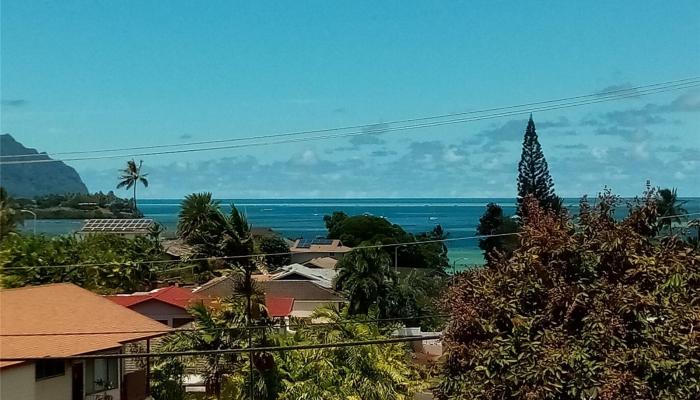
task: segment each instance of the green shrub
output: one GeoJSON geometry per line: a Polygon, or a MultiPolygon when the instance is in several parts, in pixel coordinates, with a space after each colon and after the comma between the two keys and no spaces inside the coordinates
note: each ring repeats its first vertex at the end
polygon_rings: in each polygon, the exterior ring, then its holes
{"type": "Polygon", "coordinates": [[[447,354],[443,379],[436,393],[440,399],[692,399],[700,395],[700,253],[676,237],[656,238],[657,215],[653,194],[647,193],[646,199],[632,206],[628,218],[617,222],[612,216],[618,199],[608,194],[602,195],[597,206],[592,207],[583,199],[577,224],[565,216],[544,212],[530,199],[525,205],[527,210],[520,246],[510,258],[496,259],[491,267],[463,273],[444,299],[444,304],[451,314],[451,323],[446,333],[447,354]]]}

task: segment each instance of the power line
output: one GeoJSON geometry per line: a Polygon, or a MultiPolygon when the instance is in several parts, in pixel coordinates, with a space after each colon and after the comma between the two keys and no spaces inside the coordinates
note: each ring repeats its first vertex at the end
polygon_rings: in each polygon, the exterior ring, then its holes
{"type": "MultiPolygon", "coordinates": [[[[131,265],[152,264],[167,264],[186,263],[202,261],[231,260],[235,259],[290,255],[295,254],[290,251],[288,252],[266,253],[259,253],[243,255],[205,257],[171,260],[154,260],[96,263],[67,264],[59,265],[35,266],[12,266],[0,267],[0,270],[11,270],[41,268],[50,268],[54,269],[67,268],[89,268],[120,265],[127,264],[131,265]]],[[[481,239],[521,235],[521,232],[515,232],[509,233],[485,235],[478,235],[452,238],[434,239],[410,242],[368,245],[353,247],[352,250],[359,249],[397,247],[446,242],[481,239]]],[[[700,211],[695,213],[690,213],[659,217],[657,219],[662,219],[684,217],[700,215],[700,211]]],[[[187,266],[158,272],[162,273],[192,268],[195,266],[187,266]]]]}
{"type": "Polygon", "coordinates": [[[403,336],[391,338],[359,341],[328,343],[284,346],[271,346],[228,349],[198,350],[154,353],[131,353],[109,354],[93,354],[66,356],[46,356],[16,357],[4,357],[0,358],[0,362],[34,361],[51,360],[74,360],[97,359],[122,359],[175,357],[188,356],[209,355],[232,354],[262,352],[278,352],[350,347],[361,346],[419,341],[441,339],[442,335],[427,335],[425,336],[403,336]]]}
{"type": "MultiPolygon", "coordinates": [[[[340,138],[368,135],[376,135],[402,131],[485,120],[525,114],[535,112],[556,110],[630,98],[696,87],[700,85],[700,80],[671,86],[643,90],[632,93],[550,106],[532,108],[487,115],[465,118],[394,127],[389,127],[382,131],[364,131],[306,137],[222,146],[217,146],[201,148],[160,151],[114,155],[97,155],[93,156],[58,159],[20,160],[10,161],[1,161],[0,165],[26,164],[110,159],[188,153],[264,146],[340,138]]],[[[339,130],[343,129],[331,129],[325,131],[339,130]]]]}
{"type": "Polygon", "coordinates": [[[250,325],[232,328],[233,327],[209,328],[174,328],[155,330],[140,330],[136,331],[132,330],[119,331],[81,332],[41,333],[30,333],[0,334],[0,337],[43,337],[66,336],[104,335],[123,334],[143,334],[193,332],[228,331],[244,331],[268,329],[319,327],[323,327],[341,325],[363,324],[387,322],[399,322],[409,320],[422,320],[436,318],[449,318],[450,314],[435,314],[431,315],[424,315],[409,317],[378,318],[362,320],[347,320],[335,322],[324,322],[287,324],[278,326],[264,325],[250,325]]]}
{"type": "Polygon", "coordinates": [[[297,138],[282,140],[234,145],[189,149],[149,152],[132,154],[110,155],[56,159],[45,159],[21,161],[2,161],[0,165],[44,163],[56,162],[122,158],[174,154],[254,147],[319,140],[377,134],[385,134],[398,131],[431,127],[477,121],[542,111],[547,111],[622,99],[629,98],[675,90],[690,88],[698,86],[700,82],[688,86],[652,89],[648,91],[607,98],[564,104],[555,106],[527,109],[504,113],[452,120],[395,127],[390,127],[380,132],[366,131],[297,138]]]}
{"type": "MultiPolygon", "coordinates": [[[[384,122],[384,124],[397,124],[431,120],[466,115],[470,115],[518,108],[529,107],[593,97],[600,98],[623,93],[636,95],[637,91],[654,87],[692,83],[700,78],[694,77],[613,90],[548,100],[475,110],[396,120],[384,122]]],[[[254,140],[302,135],[373,127],[377,124],[361,124],[340,127],[261,135],[248,137],[176,143],[157,145],[88,150],[48,153],[48,155],[67,155],[140,150],[175,147],[181,147],[254,140]]],[[[0,155],[0,158],[35,157],[42,154],[26,154],[24,155],[0,155]]]]}
{"type": "MultiPolygon", "coordinates": [[[[290,255],[295,253],[291,252],[265,253],[261,253],[242,255],[224,256],[206,257],[175,260],[153,260],[139,261],[119,262],[74,264],[39,266],[18,266],[0,267],[0,270],[25,269],[38,268],[67,268],[111,266],[123,264],[137,265],[138,264],[161,264],[203,261],[228,260],[232,259],[251,258],[273,256],[290,255]]],[[[515,233],[510,233],[487,235],[481,235],[453,238],[434,239],[409,242],[385,244],[368,245],[353,247],[352,250],[416,245],[434,243],[477,239],[506,236],[521,235],[517,232],[515,233]]]]}

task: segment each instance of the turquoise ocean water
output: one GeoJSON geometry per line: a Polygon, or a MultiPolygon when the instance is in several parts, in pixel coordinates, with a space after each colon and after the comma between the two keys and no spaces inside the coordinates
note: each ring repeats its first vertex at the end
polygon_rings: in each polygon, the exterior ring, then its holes
{"type": "MultiPolygon", "coordinates": [[[[246,213],[251,224],[255,226],[271,228],[290,238],[314,238],[327,235],[322,217],[335,211],[343,211],[350,215],[368,214],[384,217],[413,233],[418,233],[430,230],[439,223],[452,239],[475,235],[475,229],[487,203],[494,202],[502,206],[507,214],[514,214],[516,202],[513,198],[471,198],[467,199],[447,198],[394,199],[223,199],[219,201],[227,212],[230,204],[235,204],[238,208],[246,213]]],[[[139,201],[139,207],[147,217],[154,218],[166,227],[166,236],[174,236],[181,199],[149,199],[139,201]]],[[[483,263],[483,259],[477,240],[458,240],[447,243],[450,258],[457,266],[483,263]]],[[[64,234],[74,232],[81,228],[82,220],[38,220],[37,231],[49,234],[64,234]]],[[[700,198],[689,198],[685,206],[689,213],[700,212],[700,198]]],[[[578,199],[568,199],[564,202],[572,213],[577,213],[578,199]]],[[[30,231],[33,229],[33,221],[27,220],[23,229],[30,231]]],[[[619,210],[620,217],[625,214],[625,208],[619,210]]]]}

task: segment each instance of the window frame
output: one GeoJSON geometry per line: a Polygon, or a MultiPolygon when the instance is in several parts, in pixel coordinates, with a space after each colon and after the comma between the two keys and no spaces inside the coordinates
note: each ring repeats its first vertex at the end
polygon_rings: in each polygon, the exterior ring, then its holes
{"type": "Polygon", "coordinates": [[[85,375],[85,385],[84,391],[86,395],[88,395],[106,392],[112,390],[119,389],[121,384],[121,366],[118,358],[102,358],[98,359],[86,359],[84,377],[85,375]],[[103,386],[99,389],[96,388],[97,385],[95,381],[95,362],[99,360],[104,361],[107,374],[107,379],[109,383],[110,379],[114,384],[114,386],[108,387],[103,386]],[[110,370],[109,364],[113,362],[117,366],[115,371],[116,375],[113,380],[109,375],[110,370]]]}
{"type": "Polygon", "coordinates": [[[49,360],[39,360],[35,361],[34,365],[35,373],[35,381],[41,381],[54,378],[56,377],[65,376],[66,370],[66,364],[65,360],[47,359],[49,360]],[[60,363],[62,365],[61,372],[49,375],[41,376],[40,378],[39,373],[40,365],[43,365],[45,370],[47,365],[52,363],[55,365],[52,366],[56,366],[60,363]]]}

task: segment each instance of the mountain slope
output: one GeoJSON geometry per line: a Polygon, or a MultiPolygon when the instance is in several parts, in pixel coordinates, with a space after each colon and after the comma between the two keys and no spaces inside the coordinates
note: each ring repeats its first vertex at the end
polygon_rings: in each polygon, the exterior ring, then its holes
{"type": "MultiPolygon", "coordinates": [[[[12,196],[22,198],[32,198],[36,196],[51,194],[78,193],[88,193],[87,188],[76,171],[71,167],[61,162],[48,162],[46,163],[37,163],[0,165],[0,183],[12,196]]],[[[37,150],[25,147],[8,134],[1,134],[0,139],[0,156],[35,155],[28,157],[3,157],[1,161],[26,160],[40,160],[51,159],[44,153],[38,153],[37,150]]]]}

